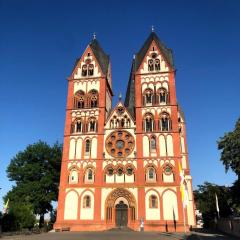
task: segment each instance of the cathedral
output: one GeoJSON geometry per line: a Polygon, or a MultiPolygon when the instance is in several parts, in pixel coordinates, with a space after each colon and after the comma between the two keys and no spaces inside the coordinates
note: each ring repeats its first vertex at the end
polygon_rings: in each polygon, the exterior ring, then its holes
{"type": "Polygon", "coordinates": [[[68,89],[63,151],[57,213],[57,219],[53,229],[60,231],[99,231],[117,228],[127,228],[137,231],[141,230],[148,231],[183,231],[195,225],[194,204],[186,138],[186,132],[184,115],[177,101],[175,81],[176,70],[174,64],[172,51],[163,44],[155,32],[151,32],[141,48],[133,58],[124,102],[120,97],[116,105],[112,106],[113,92],[110,57],[104,51],[95,37],[88,45],[83,54],[76,62],[68,79],[68,89]],[[185,202],[184,204],[181,188],[182,180],[185,185],[185,202]]]}

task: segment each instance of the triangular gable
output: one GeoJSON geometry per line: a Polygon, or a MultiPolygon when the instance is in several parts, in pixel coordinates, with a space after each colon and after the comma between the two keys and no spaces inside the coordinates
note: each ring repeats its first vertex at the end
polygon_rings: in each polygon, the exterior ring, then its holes
{"type": "Polygon", "coordinates": [[[113,120],[115,118],[121,118],[127,116],[128,119],[130,119],[131,123],[130,125],[132,126],[136,123],[133,122],[135,122],[132,116],[124,105],[120,100],[115,107],[111,112],[109,116],[106,121],[105,127],[108,128],[110,128],[110,124],[111,120],[113,120]],[[122,111],[121,112],[119,111],[122,107],[122,111]]]}
{"type": "Polygon", "coordinates": [[[93,61],[94,67],[94,75],[93,77],[107,76],[109,68],[109,56],[105,54],[103,50],[100,46],[96,39],[92,40],[85,50],[81,58],[77,59],[71,75],[74,78],[78,78],[82,77],[81,74],[81,68],[84,63],[89,60],[93,61]],[[89,54],[90,52],[90,56],[88,56],[89,54]]]}
{"type": "Polygon", "coordinates": [[[149,53],[151,51],[150,48],[154,41],[155,49],[156,47],[160,55],[161,55],[164,60],[169,68],[174,69],[174,65],[173,60],[172,50],[167,48],[160,40],[156,34],[157,33],[152,32],[147,39],[140,50],[136,55],[135,60],[135,71],[138,71],[149,53]]]}

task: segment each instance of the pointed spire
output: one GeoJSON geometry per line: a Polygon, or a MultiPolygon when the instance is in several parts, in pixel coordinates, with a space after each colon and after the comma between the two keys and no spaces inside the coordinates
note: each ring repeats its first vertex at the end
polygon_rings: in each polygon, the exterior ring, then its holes
{"type": "Polygon", "coordinates": [[[119,98],[119,101],[123,100],[122,99],[122,95],[120,91],[118,98],[119,98]]]}

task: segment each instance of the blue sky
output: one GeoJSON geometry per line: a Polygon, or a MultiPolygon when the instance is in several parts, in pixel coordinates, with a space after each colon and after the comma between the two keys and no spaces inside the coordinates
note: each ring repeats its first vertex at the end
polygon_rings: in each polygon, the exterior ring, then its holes
{"type": "Polygon", "coordinates": [[[97,38],[106,52],[111,55],[114,94],[115,92],[115,103],[119,92],[125,93],[132,58],[134,53],[138,51],[150,32],[151,25],[155,26],[156,31],[161,40],[174,51],[174,58],[177,71],[176,79],[178,100],[184,110],[187,124],[187,137],[191,170],[194,186],[206,181],[229,185],[236,179],[235,175],[230,172],[225,174],[224,168],[219,160],[220,156],[216,142],[218,138],[228,131],[232,130],[239,115],[239,100],[240,78],[239,65],[240,47],[239,14],[240,2],[223,0],[201,1],[75,1],[34,1],[0,0],[0,87],[1,91],[0,98],[1,111],[0,126],[0,159],[1,163],[0,174],[0,208],[2,208],[2,197],[11,187],[12,183],[8,181],[5,171],[12,157],[19,151],[24,149],[28,144],[33,143],[41,139],[51,144],[58,140],[62,142],[63,134],[67,87],[66,79],[69,75],[76,59],[82,54],[88,43],[92,38],[92,33],[96,32],[97,38]]]}

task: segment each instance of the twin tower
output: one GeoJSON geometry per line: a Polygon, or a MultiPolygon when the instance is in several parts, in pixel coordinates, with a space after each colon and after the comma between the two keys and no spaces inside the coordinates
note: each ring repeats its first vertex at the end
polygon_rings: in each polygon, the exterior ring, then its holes
{"type": "Polygon", "coordinates": [[[144,231],[184,231],[184,225],[188,228],[195,225],[195,219],[191,177],[189,167],[184,116],[176,100],[175,75],[172,52],[161,41],[153,31],[133,60],[126,95],[125,102],[119,101],[116,106],[112,106],[113,91],[112,86],[111,66],[109,57],[103,50],[95,38],[91,41],[81,57],[77,60],[73,70],[68,80],[68,90],[63,152],[57,214],[57,219],[54,228],[59,230],[82,231],[95,231],[127,227],[138,231],[140,226],[144,226],[144,231]],[[187,203],[183,204],[180,184],[184,182],[185,186],[185,199],[187,195],[187,203]]]}

